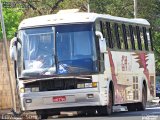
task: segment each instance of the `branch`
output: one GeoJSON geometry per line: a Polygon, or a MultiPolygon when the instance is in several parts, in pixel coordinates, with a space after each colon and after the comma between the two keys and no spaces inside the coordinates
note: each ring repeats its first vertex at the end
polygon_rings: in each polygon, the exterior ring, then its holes
{"type": "Polygon", "coordinates": [[[30,7],[34,10],[38,11],[39,15],[42,15],[41,11],[39,11],[36,7],[31,4],[32,3],[27,2],[30,7]]]}
{"type": "Polygon", "coordinates": [[[55,4],[55,6],[54,4],[50,12],[51,13],[57,8],[60,3],[64,1],[65,0],[58,0],[55,4]]]}

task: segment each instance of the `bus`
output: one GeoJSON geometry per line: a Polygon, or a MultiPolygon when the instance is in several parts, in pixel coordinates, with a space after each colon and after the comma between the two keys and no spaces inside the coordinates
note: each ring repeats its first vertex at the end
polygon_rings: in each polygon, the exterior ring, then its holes
{"type": "Polygon", "coordinates": [[[46,118],[50,115],[57,114],[61,111],[83,111],[86,113],[94,113],[110,115],[112,113],[113,105],[123,105],[127,106],[129,111],[138,110],[145,110],[147,101],[151,101],[155,96],[155,60],[153,52],[153,46],[150,23],[147,20],[138,18],[134,19],[125,18],[102,14],[80,12],[76,9],[70,10],[61,10],[56,14],[33,17],[24,20],[20,23],[17,34],[11,41],[10,48],[10,56],[14,63],[15,73],[18,93],[20,101],[21,110],[22,112],[29,111],[36,111],[41,118],[46,118]]]}

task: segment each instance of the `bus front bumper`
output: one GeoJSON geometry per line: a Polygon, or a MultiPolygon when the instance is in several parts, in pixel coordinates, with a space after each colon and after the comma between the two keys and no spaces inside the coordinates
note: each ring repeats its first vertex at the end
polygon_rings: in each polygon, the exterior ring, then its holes
{"type": "Polygon", "coordinates": [[[20,97],[21,99],[21,106],[23,111],[34,110],[50,109],[57,108],[77,107],[94,106],[102,106],[107,105],[107,95],[103,93],[102,95],[98,90],[98,88],[88,88],[86,89],[67,90],[57,91],[37,92],[25,93],[21,93],[20,97]]]}

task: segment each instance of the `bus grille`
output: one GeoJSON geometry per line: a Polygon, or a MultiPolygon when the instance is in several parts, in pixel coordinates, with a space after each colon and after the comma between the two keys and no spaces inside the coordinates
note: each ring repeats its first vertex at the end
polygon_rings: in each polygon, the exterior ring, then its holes
{"type": "Polygon", "coordinates": [[[91,83],[93,81],[90,79],[77,79],[73,78],[75,79],[71,78],[73,79],[56,79],[44,80],[38,81],[31,83],[27,83],[25,84],[25,88],[39,87],[39,91],[51,91],[62,90],[77,89],[77,84],[91,83]]]}

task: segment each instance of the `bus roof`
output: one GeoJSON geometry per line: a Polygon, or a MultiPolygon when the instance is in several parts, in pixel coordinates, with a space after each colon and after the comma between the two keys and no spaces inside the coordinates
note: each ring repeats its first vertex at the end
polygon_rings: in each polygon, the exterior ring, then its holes
{"type": "Polygon", "coordinates": [[[145,19],[132,19],[120,17],[113,16],[109,15],[93,13],[77,12],[78,11],[74,12],[60,12],[56,14],[46,15],[30,18],[24,20],[20,23],[19,28],[19,29],[35,27],[42,26],[46,26],[59,24],[63,24],[80,23],[93,22],[97,19],[100,18],[105,19],[111,21],[115,21],[125,23],[133,24],[137,24],[146,26],[150,26],[150,23],[145,19]]]}

